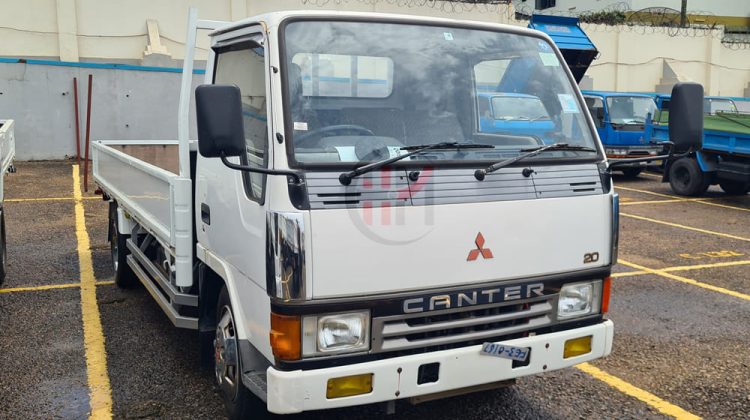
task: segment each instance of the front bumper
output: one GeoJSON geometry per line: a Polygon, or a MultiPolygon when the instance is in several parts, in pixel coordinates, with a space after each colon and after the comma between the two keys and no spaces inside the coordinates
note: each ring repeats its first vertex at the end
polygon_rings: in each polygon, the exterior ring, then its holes
{"type": "MultiPolygon", "coordinates": [[[[617,159],[640,158],[651,156],[656,156],[664,151],[664,146],[628,146],[626,147],[605,147],[605,152],[608,159],[617,159]]],[[[620,165],[619,168],[632,168],[645,167],[649,164],[654,164],[653,162],[649,163],[647,162],[637,162],[626,165],[620,165]]]]}
{"type": "Polygon", "coordinates": [[[288,414],[305,411],[367,404],[431,394],[516,378],[559,369],[607,356],[612,351],[613,321],[607,320],[595,325],[501,342],[513,346],[531,348],[529,365],[513,368],[511,360],[480,354],[481,344],[455,349],[392,358],[350,365],[315,370],[279,371],[270,366],[267,371],[267,409],[273,413],[288,414]],[[326,399],[327,381],[332,378],[373,373],[373,391],[368,394],[332,399],[326,399]],[[564,359],[563,354],[564,343],[568,340],[592,335],[592,350],[587,354],[564,359]],[[440,362],[439,379],[435,382],[417,385],[417,372],[422,364],[440,362]]]}

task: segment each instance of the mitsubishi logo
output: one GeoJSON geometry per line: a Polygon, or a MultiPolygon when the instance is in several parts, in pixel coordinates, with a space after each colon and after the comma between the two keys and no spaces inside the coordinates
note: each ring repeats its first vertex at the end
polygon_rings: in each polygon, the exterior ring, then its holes
{"type": "Polygon", "coordinates": [[[471,250],[467,258],[467,261],[474,261],[479,257],[480,253],[484,259],[492,259],[493,257],[492,251],[488,248],[484,248],[485,240],[481,232],[480,231],[477,235],[475,240],[476,248],[471,250]]]}

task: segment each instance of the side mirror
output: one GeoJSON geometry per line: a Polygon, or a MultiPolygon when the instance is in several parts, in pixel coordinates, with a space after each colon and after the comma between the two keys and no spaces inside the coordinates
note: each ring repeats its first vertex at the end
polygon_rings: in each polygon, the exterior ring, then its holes
{"type": "Polygon", "coordinates": [[[245,140],[240,89],[232,85],[201,85],[196,88],[195,94],[199,153],[205,157],[224,157],[241,156],[245,151],[245,140]]]}
{"type": "Polygon", "coordinates": [[[702,148],[703,136],[703,86],[696,83],[677,83],[673,88],[669,105],[669,136],[674,145],[675,152],[682,153],[686,152],[691,149],[696,150],[702,148]]]}

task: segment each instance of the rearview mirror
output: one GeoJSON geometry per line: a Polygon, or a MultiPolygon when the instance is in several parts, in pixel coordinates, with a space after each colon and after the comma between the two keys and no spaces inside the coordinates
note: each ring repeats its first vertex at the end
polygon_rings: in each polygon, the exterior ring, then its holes
{"type": "Polygon", "coordinates": [[[240,156],[245,152],[245,140],[240,89],[232,85],[201,85],[196,88],[195,96],[199,152],[203,157],[240,156]]]}
{"type": "Polygon", "coordinates": [[[671,141],[674,142],[674,151],[678,153],[686,152],[691,149],[698,150],[702,147],[703,137],[703,86],[696,83],[677,83],[673,88],[669,105],[669,136],[671,141]]]}

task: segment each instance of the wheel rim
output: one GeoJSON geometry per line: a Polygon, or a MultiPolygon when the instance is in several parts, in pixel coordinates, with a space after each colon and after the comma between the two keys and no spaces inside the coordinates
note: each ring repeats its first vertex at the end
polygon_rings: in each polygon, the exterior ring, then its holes
{"type": "Polygon", "coordinates": [[[113,268],[115,272],[117,272],[119,263],[119,246],[118,242],[119,238],[118,236],[117,227],[114,222],[111,231],[111,236],[110,240],[111,246],[111,258],[113,262],[113,268]]]}
{"type": "Polygon", "coordinates": [[[235,330],[232,314],[229,306],[223,306],[221,313],[221,317],[217,325],[216,332],[216,337],[214,341],[215,359],[215,374],[217,382],[224,394],[234,399],[237,391],[239,374],[237,348],[235,330]]]}

